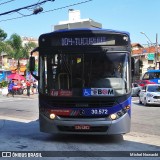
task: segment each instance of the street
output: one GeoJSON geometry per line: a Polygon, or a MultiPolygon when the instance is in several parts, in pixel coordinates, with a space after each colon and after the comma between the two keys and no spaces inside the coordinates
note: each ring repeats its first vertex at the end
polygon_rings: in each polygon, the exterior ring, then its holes
{"type": "MultiPolygon", "coordinates": [[[[138,104],[138,98],[133,96],[132,101],[132,123],[131,132],[125,135],[105,136],[91,135],[93,136],[81,135],[52,135],[39,132],[38,113],[38,97],[17,97],[15,96],[13,101],[13,97],[0,97],[0,132],[0,151],[92,151],[91,155],[95,158],[95,151],[156,151],[160,151],[160,123],[159,119],[160,111],[160,107],[147,107],[138,104]]],[[[150,157],[147,159],[158,159],[158,157],[150,157]]],[[[103,157],[98,157],[97,159],[106,159],[103,157]]],[[[107,159],[115,159],[111,157],[107,157],[107,159]]],[[[59,158],[62,160],[63,154],[59,158]]],[[[131,159],[136,159],[136,157],[131,157],[131,159]]],[[[75,158],[80,159],[84,156],[75,158]]],[[[70,159],[75,159],[74,157],[69,158],[70,159]]],[[[90,159],[89,157],[86,159],[90,159]]],[[[140,158],[143,159],[143,157],[140,158]]]]}

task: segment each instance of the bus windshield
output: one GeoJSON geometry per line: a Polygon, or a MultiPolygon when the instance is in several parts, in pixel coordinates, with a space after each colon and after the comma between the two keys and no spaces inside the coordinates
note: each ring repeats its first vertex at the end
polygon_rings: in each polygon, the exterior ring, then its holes
{"type": "Polygon", "coordinates": [[[42,67],[40,70],[40,78],[39,91],[44,94],[47,94],[51,96],[68,96],[72,97],[93,96],[116,96],[120,95],[125,94],[129,91],[129,76],[129,69],[128,60],[129,62],[128,54],[124,52],[120,53],[93,53],[95,54],[87,53],[69,53],[57,52],[49,54],[47,53],[40,57],[40,66],[42,67]]]}

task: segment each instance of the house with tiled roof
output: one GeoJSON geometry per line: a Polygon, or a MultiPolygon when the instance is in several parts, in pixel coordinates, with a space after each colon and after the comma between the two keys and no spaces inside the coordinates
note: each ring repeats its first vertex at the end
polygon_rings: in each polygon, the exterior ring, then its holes
{"type": "Polygon", "coordinates": [[[160,53],[160,47],[158,46],[159,47],[153,46],[143,47],[141,44],[137,43],[133,43],[132,46],[132,57],[134,57],[135,61],[135,72],[137,76],[141,76],[142,75],[149,69],[159,69],[160,65],[159,67],[160,56],[159,51],[160,53]]]}

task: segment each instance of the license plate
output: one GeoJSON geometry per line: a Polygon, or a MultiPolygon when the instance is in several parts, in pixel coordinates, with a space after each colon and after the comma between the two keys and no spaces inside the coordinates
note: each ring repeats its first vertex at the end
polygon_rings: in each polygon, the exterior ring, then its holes
{"type": "Polygon", "coordinates": [[[75,130],[90,130],[90,126],[88,125],[76,125],[74,126],[75,130]]]}

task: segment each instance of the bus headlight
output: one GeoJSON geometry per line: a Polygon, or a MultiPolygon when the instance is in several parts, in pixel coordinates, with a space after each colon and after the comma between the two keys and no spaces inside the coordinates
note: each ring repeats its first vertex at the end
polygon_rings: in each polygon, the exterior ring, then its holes
{"type": "Polygon", "coordinates": [[[56,115],[53,113],[50,114],[50,119],[53,119],[51,120],[55,119],[56,115]]]}
{"type": "Polygon", "coordinates": [[[113,121],[114,120],[117,118],[117,115],[115,114],[111,114],[110,117],[113,121]]]}
{"type": "Polygon", "coordinates": [[[115,113],[110,115],[110,119],[113,120],[115,120],[121,117],[130,109],[130,105],[129,105],[125,107],[119,111],[115,113]]]}

